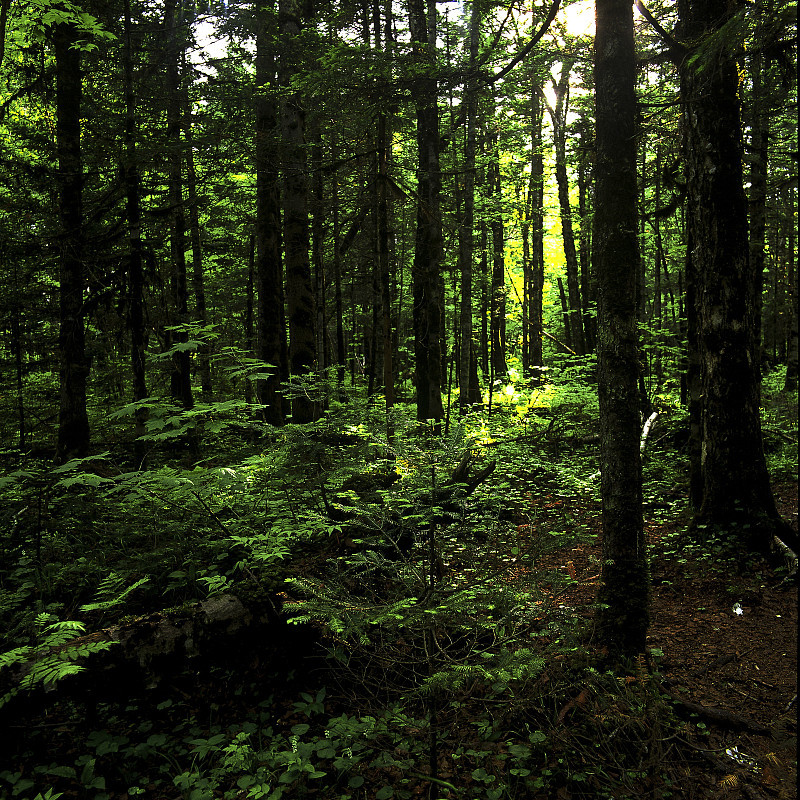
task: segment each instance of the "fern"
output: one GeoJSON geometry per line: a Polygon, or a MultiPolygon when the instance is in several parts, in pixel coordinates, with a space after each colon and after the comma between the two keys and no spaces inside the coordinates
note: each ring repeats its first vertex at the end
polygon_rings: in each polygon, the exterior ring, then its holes
{"type": "Polygon", "coordinates": [[[149,582],[149,577],[141,578],[133,584],[120,592],[123,579],[112,571],[107,577],[102,580],[97,589],[94,602],[80,606],[80,611],[86,613],[98,611],[104,611],[122,604],[127,596],[135,590],[149,582]]]}
{"type": "Polygon", "coordinates": [[[0,670],[15,669],[23,675],[17,684],[0,697],[0,709],[22,691],[31,691],[40,685],[49,687],[66,677],[83,671],[84,667],[74,662],[110,648],[116,642],[84,641],[74,642],[86,631],[83,623],[76,621],[57,621],[51,614],[41,613],[36,619],[40,640],[36,645],[19,647],[0,654],[0,670]]]}

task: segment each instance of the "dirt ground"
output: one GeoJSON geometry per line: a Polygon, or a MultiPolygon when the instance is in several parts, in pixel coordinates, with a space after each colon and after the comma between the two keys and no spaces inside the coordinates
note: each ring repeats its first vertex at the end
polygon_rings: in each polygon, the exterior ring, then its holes
{"type": "MultiPolygon", "coordinates": [[[[703,768],[693,770],[691,777],[696,784],[697,796],[711,798],[797,798],[797,664],[798,598],[796,578],[790,581],[766,564],[757,564],[754,570],[721,572],[709,568],[709,562],[658,557],[660,539],[686,526],[687,519],[671,519],[666,523],[646,519],[646,533],[650,549],[653,584],[649,646],[664,652],[658,664],[666,689],[677,698],[709,709],[709,716],[699,715],[707,724],[707,736],[689,742],[703,768]]],[[[560,602],[578,609],[594,602],[599,584],[600,548],[599,544],[549,553],[541,565],[563,569],[578,582],[559,598],[560,602]]],[[[779,512],[797,531],[798,509],[797,483],[783,483],[773,487],[779,512]]],[[[600,532],[599,505],[587,503],[583,509],[569,508],[574,516],[600,532]]]]}

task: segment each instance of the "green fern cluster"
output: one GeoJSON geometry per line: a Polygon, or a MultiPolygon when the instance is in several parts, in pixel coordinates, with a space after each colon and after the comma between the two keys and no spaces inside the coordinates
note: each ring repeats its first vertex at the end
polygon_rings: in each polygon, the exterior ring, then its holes
{"type": "Polygon", "coordinates": [[[40,613],[35,620],[39,633],[39,640],[35,645],[19,647],[0,654],[0,670],[15,670],[23,675],[17,683],[0,697],[0,709],[21,692],[33,690],[39,686],[49,687],[66,677],[80,672],[85,668],[76,662],[92,655],[109,649],[116,642],[108,641],[81,641],[80,637],[86,632],[84,624],[77,621],[58,621],[52,614],[40,613]]]}

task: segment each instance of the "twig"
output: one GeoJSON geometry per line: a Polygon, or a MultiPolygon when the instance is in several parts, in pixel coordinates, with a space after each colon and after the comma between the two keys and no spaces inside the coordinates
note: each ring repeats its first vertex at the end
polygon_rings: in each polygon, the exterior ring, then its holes
{"type": "Polygon", "coordinates": [[[230,531],[224,523],[219,518],[216,514],[196,491],[193,491],[192,493],[205,510],[218,525],[228,536],[232,535],[230,531]]]}
{"type": "Polygon", "coordinates": [[[409,770],[409,774],[429,782],[437,784],[442,786],[457,794],[462,794],[463,792],[452,784],[446,781],[414,770],[409,770]]]}

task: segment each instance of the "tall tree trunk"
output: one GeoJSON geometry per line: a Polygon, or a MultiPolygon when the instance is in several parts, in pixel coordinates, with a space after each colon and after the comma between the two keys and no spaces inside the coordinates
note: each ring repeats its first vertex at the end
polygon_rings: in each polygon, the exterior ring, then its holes
{"type": "Polygon", "coordinates": [[[377,260],[381,300],[381,321],[382,343],[383,378],[387,416],[395,403],[394,371],[391,293],[389,213],[388,192],[388,161],[390,153],[390,142],[387,115],[380,113],[378,123],[378,180],[377,203],[377,260]]]}
{"type": "MultiPolygon", "coordinates": [[[[208,325],[205,292],[201,235],[197,190],[197,180],[194,156],[193,130],[191,108],[189,101],[187,85],[183,93],[186,99],[184,125],[186,145],[186,175],[192,267],[191,279],[195,302],[196,321],[204,328],[208,325]]],[[[198,350],[198,357],[202,396],[206,399],[210,399],[212,392],[211,363],[211,347],[209,343],[201,341],[198,350]]]]}
{"type": "Polygon", "coordinates": [[[257,381],[257,394],[265,422],[280,427],[284,422],[284,402],[280,392],[281,380],[285,371],[286,329],[281,248],[280,180],[278,147],[279,133],[276,94],[275,60],[273,46],[276,29],[274,6],[258,4],[257,8],[255,125],[256,129],[256,218],[255,222],[257,306],[257,357],[268,365],[269,375],[257,381]]]}
{"type": "MultiPolygon", "coordinates": [[[[185,250],[186,227],[182,172],[184,143],[182,136],[182,111],[184,106],[181,89],[180,65],[185,47],[185,38],[179,29],[183,24],[182,0],[169,0],[165,5],[165,25],[167,37],[166,73],[167,121],[167,139],[169,151],[167,161],[170,213],[170,241],[174,316],[173,324],[180,326],[188,324],[188,289],[185,250]]],[[[174,353],[170,387],[171,398],[189,410],[194,404],[191,383],[191,355],[188,349],[180,348],[174,353]]],[[[172,341],[182,345],[188,342],[188,331],[178,330],[173,333],[172,341]]]]}
{"type": "MultiPolygon", "coordinates": [[[[346,360],[344,329],[344,312],[342,288],[341,259],[341,233],[338,182],[338,175],[334,174],[332,191],[333,241],[334,300],[336,316],[336,362],[338,366],[338,384],[343,384],[344,380],[346,360]]],[[[332,151],[332,160],[337,161],[338,152],[334,144],[332,151]]]]}
{"type": "Polygon", "coordinates": [[[466,137],[463,168],[464,172],[463,209],[458,239],[461,299],[459,313],[459,362],[458,366],[459,406],[462,413],[474,402],[480,401],[470,394],[470,371],[472,356],[473,314],[473,302],[474,214],[477,129],[477,90],[473,73],[478,56],[481,21],[481,11],[478,3],[472,3],[469,32],[469,78],[465,87],[466,121],[466,137]]]}
{"type": "Polygon", "coordinates": [[[324,217],[326,212],[324,198],[324,183],[322,166],[323,150],[323,138],[317,122],[312,127],[312,146],[311,150],[314,180],[314,191],[311,235],[312,245],[312,259],[316,318],[315,325],[316,343],[315,347],[321,370],[327,366],[326,327],[326,280],[324,254],[324,242],[325,234],[324,217]]]}
{"type": "MultiPolygon", "coordinates": [[[[19,435],[18,440],[18,447],[23,452],[27,446],[27,431],[24,392],[24,362],[21,289],[19,279],[17,259],[12,259],[11,264],[13,279],[13,292],[10,313],[10,347],[14,356],[17,398],[16,396],[19,435]]],[[[0,244],[0,269],[7,270],[8,264],[5,242],[0,244]]]]}
{"type": "Polygon", "coordinates": [[[481,218],[479,222],[479,230],[480,250],[479,267],[481,295],[480,316],[481,321],[480,340],[480,352],[481,368],[484,382],[489,379],[489,333],[488,329],[489,309],[489,291],[488,258],[487,248],[488,244],[486,222],[481,218]]]}
{"type": "Polygon", "coordinates": [[[544,158],[542,150],[542,133],[543,109],[539,94],[539,88],[534,77],[531,95],[531,148],[532,154],[528,204],[531,215],[531,281],[528,316],[530,328],[529,338],[530,356],[530,364],[538,383],[542,378],[542,370],[544,366],[543,351],[543,299],[544,277],[544,158]]]}
{"type": "Polygon", "coordinates": [[[615,656],[632,657],[644,650],[649,621],[649,585],[642,516],[642,479],[639,447],[638,364],[635,282],[640,260],[636,228],[637,213],[636,142],[637,134],[636,71],[631,0],[596,0],[595,76],[596,96],[596,202],[594,242],[598,289],[598,377],[603,535],[603,563],[598,616],[600,640],[615,656]]]}
{"type": "MultiPolygon", "coordinates": [[[[124,11],[123,75],[126,113],[124,135],[125,151],[122,175],[125,188],[129,246],[128,280],[130,293],[128,311],[128,324],[131,340],[131,363],[134,403],[147,397],[145,357],[144,277],[140,196],[140,182],[138,160],[136,147],[138,136],[134,85],[132,31],[130,8],[130,0],[124,0],[124,11]]],[[[137,439],[145,433],[146,409],[140,409],[135,412],[135,432],[137,439]]],[[[144,455],[141,445],[137,445],[137,461],[144,455]]]]}
{"type": "MultiPolygon", "coordinates": [[[[440,421],[443,417],[441,390],[441,346],[442,326],[441,322],[440,269],[442,245],[440,202],[441,181],[439,155],[440,145],[436,79],[423,73],[417,80],[417,137],[418,155],[417,194],[418,198],[413,279],[415,351],[417,398],[417,417],[420,422],[429,419],[440,421]]],[[[417,62],[425,73],[433,69],[435,42],[435,19],[427,20],[423,0],[409,0],[409,28],[417,62]],[[433,46],[429,40],[429,29],[433,29],[433,46]]]]}
{"type": "MultiPolygon", "coordinates": [[[[684,105],[684,139],[690,216],[688,221],[696,281],[694,303],[687,313],[696,316],[698,353],[701,373],[702,479],[702,502],[694,520],[699,525],[721,528],[736,535],[747,548],[764,552],[770,548],[772,535],[781,525],[773,499],[763,449],[760,419],[760,384],[757,310],[759,281],[749,257],[746,196],[743,187],[742,150],[737,66],[735,58],[722,44],[693,63],[687,57],[681,65],[681,86],[684,105]]],[[[685,40],[696,43],[717,32],[737,9],[723,0],[680,0],[679,11],[685,40]]]]}
{"type": "Polygon", "coordinates": [[[85,350],[83,295],[84,290],[83,213],[82,203],[83,185],[80,119],[82,98],[80,52],[76,47],[79,37],[73,25],[61,24],[54,29],[54,41],[56,65],[56,129],[58,164],[59,208],[61,226],[60,249],[60,290],[59,369],[60,391],[59,418],[56,461],[62,463],[72,458],[85,456],[89,450],[90,434],[86,404],[86,383],[89,371],[85,350]]]}
{"type": "Polygon", "coordinates": [[[561,217],[562,237],[566,263],[569,316],[570,341],[577,354],[582,355],[586,352],[583,332],[579,280],[579,268],[569,195],[569,184],[566,153],[566,131],[568,108],[569,79],[571,71],[572,63],[568,60],[563,63],[560,79],[555,85],[556,97],[556,107],[550,109],[554,132],[555,160],[555,168],[561,217]]]}
{"type": "MultiPolygon", "coordinates": [[[[284,152],[283,171],[284,244],[286,263],[286,290],[289,326],[289,367],[293,379],[312,377],[316,366],[314,297],[309,256],[309,231],[307,163],[305,151],[305,112],[302,99],[295,91],[284,98],[281,109],[281,138],[284,152]]],[[[281,85],[288,90],[301,55],[299,38],[305,11],[300,0],[281,0],[279,18],[282,47],[280,77],[281,85]]],[[[320,407],[313,397],[301,391],[292,398],[292,422],[301,424],[314,421],[319,415],[320,407]]]]}
{"type": "MultiPolygon", "coordinates": [[[[761,327],[762,307],[762,291],[765,266],[767,189],[770,118],[764,95],[767,88],[764,84],[762,50],[758,45],[751,56],[750,63],[751,80],[750,125],[751,134],[750,153],[750,192],[748,200],[749,222],[749,249],[750,267],[756,280],[755,299],[757,306],[755,310],[756,340],[760,365],[766,361],[763,355],[764,346],[761,327]]],[[[756,0],[757,29],[761,27],[762,19],[765,12],[763,0],[756,0]]],[[[777,296],[772,299],[777,308],[777,296]]]]}
{"type": "Polygon", "coordinates": [[[592,176],[590,144],[588,140],[589,122],[584,120],[581,130],[581,152],[579,156],[579,172],[578,176],[579,196],[580,233],[579,246],[580,288],[583,329],[586,353],[592,353],[595,347],[594,320],[590,312],[591,304],[596,302],[596,288],[593,284],[591,265],[591,206],[592,176]]]}
{"type": "MultiPolygon", "coordinates": [[[[248,242],[248,266],[244,322],[245,344],[245,351],[248,357],[254,356],[255,336],[254,316],[255,298],[255,235],[251,232],[248,242]]],[[[248,404],[253,403],[253,382],[247,377],[245,381],[245,399],[248,404]]]]}
{"type": "Polygon", "coordinates": [[[505,247],[502,205],[502,190],[499,157],[498,133],[496,129],[489,132],[488,143],[490,151],[489,186],[488,190],[493,199],[494,206],[491,216],[490,225],[492,236],[492,270],[491,293],[491,337],[492,371],[495,376],[507,374],[506,353],[506,296],[504,251],[505,247]]]}

